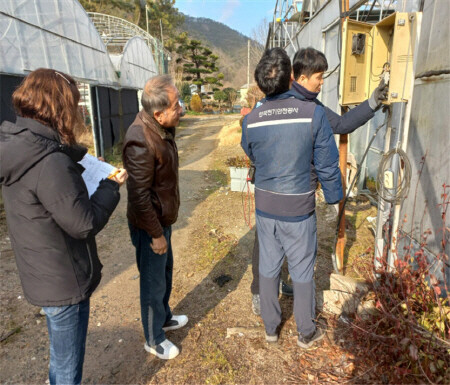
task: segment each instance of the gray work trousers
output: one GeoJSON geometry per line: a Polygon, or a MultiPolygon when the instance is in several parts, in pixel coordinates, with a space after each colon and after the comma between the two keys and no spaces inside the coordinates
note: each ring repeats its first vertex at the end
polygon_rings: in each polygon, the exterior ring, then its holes
{"type": "Polygon", "coordinates": [[[313,277],[317,251],[317,231],[316,216],[314,212],[309,218],[299,222],[289,222],[272,219],[256,215],[256,222],[259,238],[260,260],[259,270],[260,284],[261,314],[267,333],[273,335],[281,321],[281,309],[278,299],[278,291],[281,268],[285,254],[287,258],[289,271],[293,282],[294,296],[294,313],[298,332],[304,335],[309,335],[315,330],[314,315],[314,306],[315,290],[313,277]]]}

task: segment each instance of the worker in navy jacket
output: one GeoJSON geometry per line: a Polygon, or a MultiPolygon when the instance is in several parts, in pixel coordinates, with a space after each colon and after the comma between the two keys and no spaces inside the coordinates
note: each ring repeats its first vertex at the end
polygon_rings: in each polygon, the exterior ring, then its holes
{"type": "Polygon", "coordinates": [[[330,126],[323,107],[297,97],[294,91],[289,91],[291,83],[291,62],[285,51],[277,47],[266,51],[257,66],[255,73],[255,79],[259,87],[267,96],[265,102],[245,117],[243,122],[241,145],[256,167],[255,184],[256,223],[259,236],[260,260],[259,268],[261,311],[268,342],[276,342],[278,338],[278,328],[281,321],[281,310],[278,300],[278,290],[282,261],[286,253],[294,290],[294,313],[299,334],[298,345],[306,349],[323,337],[324,331],[314,324],[314,288],[313,277],[317,248],[317,234],[315,210],[315,193],[318,177],[326,200],[330,205],[339,202],[343,196],[338,152],[330,126]]]}
{"type": "Polygon", "coordinates": [[[324,81],[323,77],[324,73],[328,68],[328,64],[325,55],[321,52],[309,46],[308,48],[300,49],[294,56],[292,64],[294,80],[292,84],[292,90],[309,100],[323,106],[331,127],[334,134],[347,134],[351,133],[364,124],[374,116],[375,112],[380,106],[382,102],[387,96],[388,88],[382,79],[379,86],[375,89],[370,98],[365,101],[341,116],[322,104],[317,98],[321,90],[321,87],[324,81]]]}
{"type": "MultiPolygon", "coordinates": [[[[374,116],[375,112],[386,98],[388,89],[386,84],[382,80],[376,90],[375,89],[370,98],[341,116],[322,104],[317,98],[321,90],[324,72],[328,70],[328,65],[325,55],[321,52],[311,47],[299,50],[294,56],[292,64],[294,82],[293,80],[290,90],[295,92],[295,96],[301,100],[305,100],[323,106],[326,115],[329,121],[333,134],[347,134],[351,133],[364,124],[374,116]]],[[[253,278],[251,286],[252,300],[252,309],[255,315],[260,315],[259,280],[259,258],[258,237],[256,233],[252,257],[252,268],[253,278]]],[[[284,295],[292,295],[292,287],[281,281],[280,290],[284,295]]],[[[330,207],[331,212],[337,211],[334,207],[330,207]]]]}

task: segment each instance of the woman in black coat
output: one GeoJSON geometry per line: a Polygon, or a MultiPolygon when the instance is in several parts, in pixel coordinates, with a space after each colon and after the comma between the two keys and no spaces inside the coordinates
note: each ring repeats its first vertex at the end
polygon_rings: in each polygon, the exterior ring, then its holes
{"type": "Polygon", "coordinates": [[[24,293],[28,301],[43,308],[46,314],[50,343],[50,363],[49,376],[50,384],[79,384],[81,380],[89,313],[89,298],[100,282],[102,266],[97,255],[95,236],[106,224],[120,199],[119,187],[128,177],[124,169],[112,179],[103,179],[96,191],[90,198],[81,175],[83,169],[79,162],[86,153],[86,149],[76,144],[76,131],[82,127],[82,120],[78,108],[80,95],[73,77],[50,69],[38,69],[28,75],[13,95],[13,104],[18,114],[16,123],[4,122],[0,127],[0,181],[10,236],[24,293]]]}

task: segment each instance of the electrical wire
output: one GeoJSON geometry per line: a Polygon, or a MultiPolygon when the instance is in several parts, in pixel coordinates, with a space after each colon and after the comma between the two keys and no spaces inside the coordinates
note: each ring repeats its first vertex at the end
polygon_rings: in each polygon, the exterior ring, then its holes
{"type": "Polygon", "coordinates": [[[376,186],[377,192],[381,199],[387,202],[397,204],[404,200],[408,194],[411,178],[411,165],[407,155],[401,148],[394,148],[384,154],[379,165],[376,186]],[[399,170],[397,184],[391,188],[386,188],[384,178],[387,171],[392,171],[393,160],[398,156],[399,160],[399,170]]]}
{"type": "MultiPolygon", "coordinates": [[[[366,149],[361,159],[360,164],[354,177],[347,191],[352,191],[353,188],[361,173],[362,166],[370,148],[378,133],[382,127],[386,125],[391,114],[390,106],[388,109],[388,113],[386,114],[384,122],[379,126],[376,129],[370,140],[366,149]]],[[[340,274],[339,270],[337,266],[336,257],[336,249],[337,243],[340,224],[343,216],[345,212],[345,206],[348,200],[349,196],[347,193],[343,203],[341,212],[339,214],[335,234],[335,238],[333,244],[333,248],[332,259],[333,267],[336,273],[340,274]]]]}
{"type": "Polygon", "coordinates": [[[247,172],[246,181],[241,191],[241,196],[244,219],[244,220],[250,229],[252,229],[251,218],[251,214],[254,209],[254,205],[253,203],[254,199],[250,189],[250,180],[249,176],[250,168],[249,161],[247,158],[246,164],[247,162],[247,167],[249,171],[247,172]],[[247,193],[245,193],[245,188],[247,188],[247,193]]]}
{"type": "Polygon", "coordinates": [[[328,73],[326,74],[328,75],[323,76],[323,79],[325,79],[332,75],[340,66],[340,62],[333,70],[328,73]]]}

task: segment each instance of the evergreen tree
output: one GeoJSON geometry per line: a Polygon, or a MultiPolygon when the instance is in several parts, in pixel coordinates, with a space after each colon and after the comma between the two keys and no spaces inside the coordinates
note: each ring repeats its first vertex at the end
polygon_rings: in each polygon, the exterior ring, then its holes
{"type": "Polygon", "coordinates": [[[219,108],[220,110],[222,106],[222,102],[223,102],[227,100],[227,96],[225,92],[219,90],[214,92],[214,100],[218,101],[219,103],[219,108]]]}
{"type": "Polygon", "coordinates": [[[214,54],[210,49],[202,45],[202,42],[198,40],[189,39],[186,33],[182,33],[177,40],[178,46],[176,51],[179,56],[176,63],[183,63],[184,80],[196,85],[198,94],[201,95],[201,86],[210,84],[213,88],[213,92],[220,89],[218,88],[223,86],[220,81],[224,78],[223,74],[219,72],[217,65],[218,56],[214,54]]]}
{"type": "Polygon", "coordinates": [[[186,96],[191,96],[191,90],[188,82],[183,82],[180,91],[180,95],[183,100],[184,100],[186,96]]]}
{"type": "Polygon", "coordinates": [[[237,98],[238,93],[237,92],[234,88],[230,87],[226,87],[228,88],[223,89],[223,93],[224,92],[226,96],[226,100],[230,103],[230,107],[234,107],[233,106],[237,98]]]}

